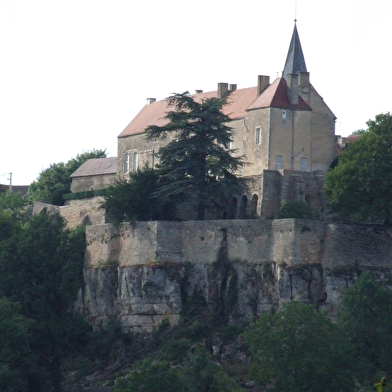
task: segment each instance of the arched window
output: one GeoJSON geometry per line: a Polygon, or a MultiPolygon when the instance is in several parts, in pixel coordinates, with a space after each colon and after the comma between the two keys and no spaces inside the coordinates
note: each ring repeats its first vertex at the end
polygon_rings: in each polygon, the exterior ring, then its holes
{"type": "Polygon", "coordinates": [[[230,219],[234,219],[237,207],[237,198],[235,197],[233,197],[230,204],[230,209],[228,217],[230,219]]]}
{"type": "Polygon", "coordinates": [[[275,170],[279,170],[283,169],[283,159],[282,155],[275,155],[275,170]]]}
{"type": "Polygon", "coordinates": [[[246,216],[247,207],[248,199],[246,195],[243,195],[241,199],[239,211],[238,218],[240,219],[244,219],[246,216]]]}
{"type": "Polygon", "coordinates": [[[137,171],[138,167],[138,154],[136,151],[133,155],[133,171],[137,171]]]}
{"type": "Polygon", "coordinates": [[[307,157],[301,157],[300,164],[300,171],[307,171],[308,159],[307,157]]]}
{"type": "Polygon", "coordinates": [[[251,201],[250,210],[250,214],[253,218],[254,215],[255,217],[257,213],[258,197],[255,193],[252,197],[251,201]]]}

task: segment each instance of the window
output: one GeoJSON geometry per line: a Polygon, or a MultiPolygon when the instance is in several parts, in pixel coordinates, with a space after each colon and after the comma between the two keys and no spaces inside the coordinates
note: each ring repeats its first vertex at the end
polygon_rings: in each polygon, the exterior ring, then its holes
{"type": "Polygon", "coordinates": [[[237,198],[235,197],[233,197],[230,204],[230,211],[228,217],[230,219],[234,219],[235,217],[237,206],[237,198]]]}
{"type": "Polygon", "coordinates": [[[255,138],[255,143],[256,145],[260,145],[261,143],[261,127],[257,127],[256,129],[255,138]]]}
{"type": "Polygon", "coordinates": [[[285,120],[287,115],[287,114],[286,110],[282,110],[282,119],[285,120]]]}
{"type": "Polygon", "coordinates": [[[279,170],[283,169],[283,160],[282,155],[276,155],[275,158],[275,170],[279,170]]]}
{"type": "Polygon", "coordinates": [[[138,167],[138,154],[136,151],[133,155],[133,171],[137,171],[138,167]]]}
{"type": "Polygon", "coordinates": [[[300,164],[300,171],[307,171],[307,164],[308,160],[307,157],[301,157],[300,164]]]}
{"type": "Polygon", "coordinates": [[[258,197],[255,193],[252,197],[251,202],[250,210],[250,214],[252,217],[256,216],[257,213],[258,197]]]}
{"type": "Polygon", "coordinates": [[[129,162],[130,164],[129,154],[125,154],[124,159],[124,173],[130,172],[129,171],[129,162]]]}
{"type": "Polygon", "coordinates": [[[246,218],[247,210],[248,199],[246,195],[243,195],[241,199],[240,204],[238,216],[239,219],[243,219],[246,218]]]}

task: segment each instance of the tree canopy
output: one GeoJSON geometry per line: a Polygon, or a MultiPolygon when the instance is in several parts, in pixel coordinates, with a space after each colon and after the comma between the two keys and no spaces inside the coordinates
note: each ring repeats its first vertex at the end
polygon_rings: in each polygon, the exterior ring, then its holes
{"type": "Polygon", "coordinates": [[[54,204],[61,203],[61,194],[70,193],[71,177],[70,179],[71,174],[75,171],[85,162],[89,159],[96,158],[105,158],[107,155],[105,150],[100,150],[92,149],[94,150],[84,152],[71,159],[66,163],[57,163],[51,164],[49,168],[43,170],[36,181],[31,184],[29,190],[29,201],[32,202],[39,201],[54,204]]]}
{"type": "Polygon", "coordinates": [[[63,219],[57,215],[42,214],[29,217],[13,210],[14,203],[10,201],[10,195],[4,194],[0,196],[0,339],[0,345],[0,390],[19,392],[28,390],[34,392],[60,390],[61,374],[61,353],[67,321],[71,316],[69,312],[70,306],[76,298],[77,292],[81,284],[85,241],[84,232],[80,230],[72,231],[65,230],[63,219]]]}
{"type": "Polygon", "coordinates": [[[378,371],[392,375],[392,292],[375,281],[369,271],[365,271],[358,279],[356,284],[348,288],[343,298],[342,305],[338,314],[338,320],[346,336],[355,346],[357,350],[359,358],[358,362],[363,364],[364,377],[369,379],[374,376],[378,371]]]}
{"type": "Polygon", "coordinates": [[[162,178],[159,176],[157,171],[148,167],[130,173],[129,179],[118,180],[106,190],[104,197],[104,201],[101,206],[106,210],[106,215],[115,223],[126,221],[168,220],[173,220],[175,213],[175,207],[173,202],[167,201],[166,202],[154,196],[154,194],[162,183],[162,178]]]}
{"type": "Polygon", "coordinates": [[[146,129],[146,136],[148,140],[162,140],[171,139],[168,144],[160,148],[157,154],[159,161],[157,166],[160,176],[164,179],[163,183],[156,192],[156,196],[166,201],[175,200],[181,202],[195,201],[197,215],[197,219],[204,219],[206,209],[212,206],[224,209],[233,193],[242,191],[246,184],[244,179],[239,178],[234,174],[244,163],[243,159],[234,155],[236,150],[230,149],[230,143],[232,139],[231,128],[227,125],[231,119],[221,111],[227,103],[227,98],[208,98],[199,103],[186,92],[181,94],[175,94],[166,99],[170,109],[165,118],[168,122],[165,126],[151,126],[146,129]]]}
{"type": "Polygon", "coordinates": [[[383,221],[387,224],[392,223],[392,184],[391,180],[392,166],[392,117],[389,113],[376,115],[375,120],[367,121],[368,131],[363,133],[356,141],[349,144],[348,148],[343,151],[336,166],[325,175],[325,185],[323,191],[328,200],[331,211],[341,218],[372,222],[377,221],[383,221]]]}
{"type": "Polygon", "coordinates": [[[270,313],[262,314],[254,329],[250,329],[244,336],[250,348],[253,359],[251,375],[260,386],[268,386],[268,391],[307,392],[332,392],[352,390],[352,349],[350,345],[345,339],[339,327],[327,318],[323,312],[316,311],[312,306],[297,302],[285,303],[275,314],[270,313]]]}

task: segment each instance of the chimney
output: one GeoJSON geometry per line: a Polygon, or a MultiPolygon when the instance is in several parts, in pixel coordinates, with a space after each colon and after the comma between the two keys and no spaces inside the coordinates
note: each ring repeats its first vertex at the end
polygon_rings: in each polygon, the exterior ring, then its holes
{"type": "Polygon", "coordinates": [[[218,98],[222,98],[227,95],[228,91],[228,83],[218,83],[218,93],[217,91],[218,98]]]}
{"type": "Polygon", "coordinates": [[[195,92],[196,94],[203,93],[203,90],[195,90],[195,92]]]}
{"type": "Polygon", "coordinates": [[[269,86],[270,77],[268,76],[262,75],[258,75],[257,95],[258,96],[260,96],[265,89],[269,86]]]}
{"type": "Polygon", "coordinates": [[[299,89],[298,78],[298,74],[288,74],[287,78],[288,94],[289,100],[291,105],[298,105],[299,103],[299,89]]]}
{"type": "Polygon", "coordinates": [[[147,105],[148,105],[156,101],[156,98],[147,98],[147,105]]]}
{"type": "Polygon", "coordinates": [[[237,88],[237,84],[230,84],[229,87],[229,91],[235,91],[237,88]]]}
{"type": "Polygon", "coordinates": [[[301,92],[309,93],[309,88],[310,84],[309,77],[309,72],[299,72],[299,83],[301,92]]]}

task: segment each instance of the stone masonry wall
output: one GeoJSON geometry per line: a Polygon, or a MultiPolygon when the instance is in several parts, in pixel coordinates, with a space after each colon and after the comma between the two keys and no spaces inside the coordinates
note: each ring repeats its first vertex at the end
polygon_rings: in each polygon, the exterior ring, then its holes
{"type": "Polygon", "coordinates": [[[188,296],[201,295],[212,311],[219,312],[228,290],[235,290],[234,303],[226,304],[232,325],[243,325],[256,318],[260,313],[277,308],[281,303],[294,300],[303,301],[325,310],[331,317],[335,316],[344,292],[356,279],[363,270],[370,269],[382,284],[392,287],[392,229],[380,226],[362,225],[347,225],[320,221],[285,219],[281,220],[234,220],[179,222],[147,222],[122,225],[117,229],[110,225],[87,226],[87,243],[84,275],[85,283],[75,307],[94,324],[102,323],[111,315],[118,315],[125,330],[140,331],[149,331],[156,328],[163,316],[169,316],[174,323],[178,320],[185,300],[188,296]]]}
{"type": "Polygon", "coordinates": [[[72,229],[80,225],[99,225],[105,222],[105,211],[99,208],[100,204],[104,199],[101,197],[93,197],[85,199],[67,201],[66,205],[59,207],[59,211],[61,216],[65,219],[68,227],[72,229]]]}

